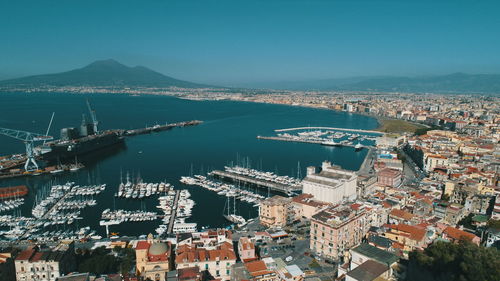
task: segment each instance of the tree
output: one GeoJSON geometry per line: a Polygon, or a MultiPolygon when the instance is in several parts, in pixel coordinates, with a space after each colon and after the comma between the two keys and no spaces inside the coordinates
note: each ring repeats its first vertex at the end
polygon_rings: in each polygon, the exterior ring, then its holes
{"type": "Polygon", "coordinates": [[[423,251],[412,251],[409,255],[409,262],[407,276],[408,281],[424,280],[437,281],[460,280],[484,281],[499,280],[500,272],[500,252],[494,248],[485,248],[474,244],[464,240],[457,244],[440,241],[434,243],[423,251]]]}

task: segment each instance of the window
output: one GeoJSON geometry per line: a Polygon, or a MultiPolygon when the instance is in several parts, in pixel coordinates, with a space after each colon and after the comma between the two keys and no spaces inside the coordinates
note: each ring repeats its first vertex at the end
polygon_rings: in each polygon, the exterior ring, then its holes
{"type": "Polygon", "coordinates": [[[226,275],[229,275],[230,274],[230,270],[228,270],[230,269],[226,270],[226,275]]]}
{"type": "Polygon", "coordinates": [[[208,270],[209,266],[208,264],[205,264],[205,269],[208,270]]]}
{"type": "Polygon", "coordinates": [[[218,270],[216,270],[216,275],[219,276],[220,276],[220,271],[218,270]]]}

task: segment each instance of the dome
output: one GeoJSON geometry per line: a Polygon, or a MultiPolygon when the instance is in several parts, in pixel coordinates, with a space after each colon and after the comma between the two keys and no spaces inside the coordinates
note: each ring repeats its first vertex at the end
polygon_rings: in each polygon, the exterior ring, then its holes
{"type": "Polygon", "coordinates": [[[156,242],[152,244],[149,249],[149,254],[152,255],[162,255],[168,252],[168,246],[166,243],[156,242]]]}

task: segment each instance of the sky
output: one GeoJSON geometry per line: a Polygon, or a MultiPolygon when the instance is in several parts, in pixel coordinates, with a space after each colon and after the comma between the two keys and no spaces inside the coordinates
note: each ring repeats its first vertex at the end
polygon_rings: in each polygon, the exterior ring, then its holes
{"type": "Polygon", "coordinates": [[[196,82],[231,86],[243,83],[324,79],[361,76],[400,75],[410,76],[444,74],[456,72],[477,73],[500,73],[500,1],[460,0],[258,0],[247,1],[233,0],[169,1],[139,0],[135,1],[89,0],[80,1],[74,0],[0,0],[0,80],[27,75],[59,72],[82,67],[96,60],[112,58],[129,66],[142,65],[175,78],[196,82]]]}

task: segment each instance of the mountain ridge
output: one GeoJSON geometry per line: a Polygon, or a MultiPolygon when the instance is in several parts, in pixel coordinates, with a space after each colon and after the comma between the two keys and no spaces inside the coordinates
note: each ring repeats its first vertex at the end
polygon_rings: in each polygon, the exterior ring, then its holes
{"type": "Polygon", "coordinates": [[[7,86],[80,86],[132,86],[155,87],[174,87],[193,88],[214,87],[206,85],[191,82],[177,79],[167,76],[143,66],[138,66],[130,67],[120,63],[113,59],[95,61],[81,68],[71,70],[63,72],[48,74],[35,75],[0,81],[0,85],[7,86]]]}

